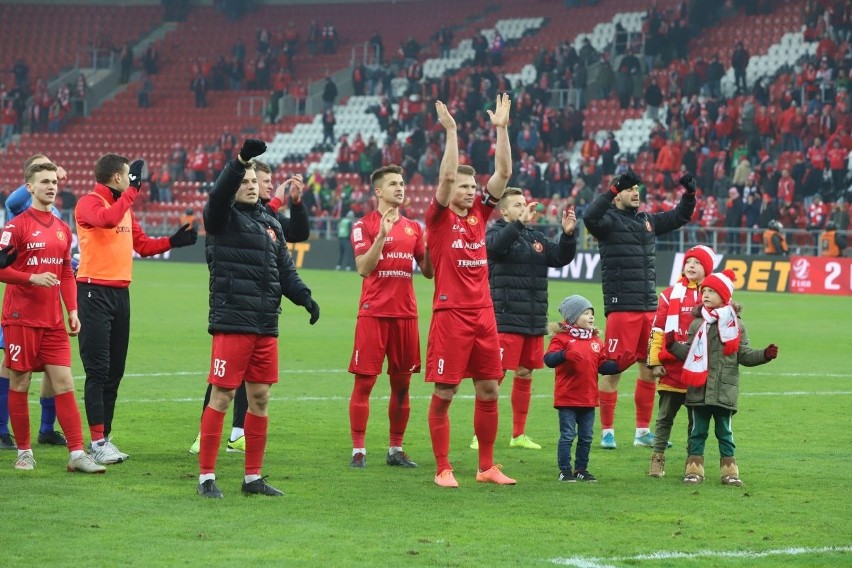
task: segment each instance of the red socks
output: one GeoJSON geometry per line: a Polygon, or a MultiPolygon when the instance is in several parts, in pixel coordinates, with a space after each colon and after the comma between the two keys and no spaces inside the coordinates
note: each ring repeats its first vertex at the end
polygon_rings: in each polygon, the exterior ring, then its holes
{"type": "Polygon", "coordinates": [[[77,405],[74,390],[55,395],[54,399],[57,417],[59,423],[67,440],[67,447],[69,451],[83,450],[83,439],[81,419],[79,409],[77,405]]]}
{"type": "Polygon", "coordinates": [[[499,417],[497,400],[482,400],[477,398],[475,402],[474,421],[474,431],[477,437],[479,445],[479,470],[484,471],[489,469],[494,465],[493,460],[493,453],[494,443],[496,439],[499,417]]]}
{"type": "MultiPolygon", "coordinates": [[[[391,392],[388,410],[389,424],[389,447],[402,447],[404,435],[406,430],[410,415],[409,390],[411,375],[409,372],[404,374],[390,375],[390,382],[391,392]]],[[[352,446],[355,447],[365,447],[363,446],[352,446]]]]}
{"type": "Polygon", "coordinates": [[[244,427],[246,441],[245,460],[245,475],[260,475],[267,440],[268,422],[268,416],[261,417],[248,412],[246,412],[244,427]]]}
{"type": "MultiPolygon", "coordinates": [[[[204,410],[201,421],[200,446],[199,457],[199,468],[201,474],[211,474],[215,472],[215,468],[221,437],[225,414],[207,406],[204,410]]],[[[246,428],[246,435],[248,441],[248,432],[246,428]]],[[[248,422],[248,412],[246,422],[248,422]]]]}
{"type": "Polygon", "coordinates": [[[511,402],[513,414],[513,430],[512,437],[515,438],[525,433],[525,426],[529,410],[531,395],[531,379],[525,379],[515,376],[513,379],[513,385],[511,395],[511,402]]]}
{"type": "Polygon", "coordinates": [[[601,429],[612,429],[614,422],[614,413],[618,394],[617,391],[611,392],[599,391],[600,411],[601,429]]]}
{"type": "Polygon", "coordinates": [[[649,428],[652,416],[656,390],[656,383],[644,381],[637,378],[634,396],[636,411],[636,428],[649,428]]]}
{"type": "Polygon", "coordinates": [[[9,416],[17,447],[20,450],[27,450],[31,449],[31,440],[28,401],[28,393],[16,391],[10,389],[8,398],[9,416]]]}
{"type": "Polygon", "coordinates": [[[104,431],[104,425],[102,422],[101,424],[89,425],[91,440],[93,442],[101,440],[105,438],[104,431]]]}
{"type": "Polygon", "coordinates": [[[353,448],[365,448],[365,438],[370,409],[370,395],[376,381],[376,376],[371,376],[356,374],[352,393],[349,406],[350,428],[353,448]]]}
{"type": "Polygon", "coordinates": [[[428,421],[433,451],[435,456],[438,474],[447,469],[452,469],[448,457],[450,434],[450,426],[448,412],[451,401],[442,399],[433,394],[428,413],[428,421]]]}

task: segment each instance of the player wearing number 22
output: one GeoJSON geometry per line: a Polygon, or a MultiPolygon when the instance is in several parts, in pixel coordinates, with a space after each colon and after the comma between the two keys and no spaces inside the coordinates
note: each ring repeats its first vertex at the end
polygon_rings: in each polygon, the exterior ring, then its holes
{"type": "Polygon", "coordinates": [[[10,373],[9,412],[18,448],[15,469],[31,470],[36,467],[31,447],[28,396],[32,372],[43,370],[54,391],[57,416],[65,434],[70,455],[67,470],[102,474],[106,468],[97,464],[84,451],[81,419],[75,396],[71,367],[70,335],[77,335],[82,328],[77,313],[77,292],[71,267],[71,231],[69,226],[53,215],[51,209],[57,193],[56,165],[49,163],[31,165],[26,173],[27,189],[33,196],[32,206],[5,226],[0,239],[0,281],[7,282],[2,313],[2,324],[7,344],[5,364],[10,373]],[[65,327],[62,307],[63,302],[68,313],[69,332],[65,327]]]}
{"type": "Polygon", "coordinates": [[[311,315],[310,324],[319,320],[319,307],[300,278],[287,248],[281,225],[260,203],[257,176],[251,160],[266,151],[265,142],[248,138],[244,143],[237,158],[227,163],[211,191],[204,213],[206,257],[209,270],[209,332],[212,336],[211,370],[207,381],[213,385],[210,401],[202,416],[199,457],[199,496],[221,499],[222,494],[215,483],[215,467],[225,414],[241,382],[245,381],[248,399],[248,411],[245,418],[245,477],[242,486],[242,493],[281,496],[282,492],[266,483],[260,474],[266,445],[270,386],[278,381],[278,326],[282,294],[295,304],[304,306],[311,315]]]}

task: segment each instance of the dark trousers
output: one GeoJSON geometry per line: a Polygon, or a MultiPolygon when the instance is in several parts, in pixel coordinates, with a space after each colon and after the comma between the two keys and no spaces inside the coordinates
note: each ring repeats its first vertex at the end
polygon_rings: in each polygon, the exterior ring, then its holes
{"type": "MultiPolygon", "coordinates": [[[[671,436],[671,432],[674,420],[682,406],[684,406],[686,393],[662,390],[658,390],[659,399],[658,406],[658,413],[654,433],[654,447],[653,451],[656,453],[664,453],[671,436]]],[[[687,431],[687,436],[692,430],[692,417],[691,413],[687,412],[689,419],[687,431]]]]}
{"type": "MultiPolygon", "coordinates": [[[[244,428],[245,415],[248,409],[248,403],[245,382],[242,382],[235,392],[233,411],[232,426],[236,428],[244,428]]],[[[208,384],[204,400],[204,404],[202,410],[202,414],[209,403],[212,393],[212,385],[208,384]]]]}
{"type": "Polygon", "coordinates": [[[732,421],[733,411],[717,406],[694,406],[689,408],[691,426],[688,442],[688,456],[704,456],[706,440],[708,439],[711,418],[714,422],[714,432],[718,442],[720,457],[725,458],[734,456],[736,446],[734,442],[732,430],[732,421]]]}
{"type": "Polygon", "coordinates": [[[560,472],[571,472],[571,449],[574,439],[577,439],[574,468],[575,471],[583,471],[587,470],[591,445],[592,444],[595,415],[595,408],[567,407],[558,407],[560,434],[557,449],[557,459],[560,472]]]}
{"type": "Polygon", "coordinates": [[[124,373],[129,340],[130,304],[128,288],[115,288],[91,284],[78,283],[78,314],[81,324],[79,339],[80,356],[86,373],[85,390],[85,403],[88,425],[103,424],[105,437],[110,434],[119,385],[124,373]]]}

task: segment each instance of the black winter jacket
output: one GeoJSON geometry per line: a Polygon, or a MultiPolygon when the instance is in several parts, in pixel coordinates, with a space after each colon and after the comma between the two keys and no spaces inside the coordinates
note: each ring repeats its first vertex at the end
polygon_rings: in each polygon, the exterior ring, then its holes
{"type": "Polygon", "coordinates": [[[689,222],[695,206],[695,196],[684,193],[674,210],[653,214],[631,210],[620,210],[611,204],[615,196],[610,190],[598,196],[586,210],[584,221],[590,233],[599,241],[605,314],[616,311],[627,312],[651,312],[657,309],[655,250],[656,236],[673,231],[689,222]]]}
{"type": "Polygon", "coordinates": [[[542,232],[525,227],[520,221],[509,223],[500,218],[488,229],[486,236],[491,294],[499,332],[532,335],[545,335],[547,331],[548,289],[548,267],[561,267],[571,262],[576,252],[576,238],[572,235],[562,234],[557,242],[546,238],[542,232]]]}
{"type": "Polygon", "coordinates": [[[246,171],[239,162],[235,160],[228,163],[214,185],[203,213],[206,236],[206,258],[210,274],[209,287],[209,332],[244,333],[273,336],[278,336],[278,323],[282,294],[297,305],[307,306],[311,300],[311,292],[301,280],[286,246],[281,225],[259,202],[253,205],[236,203],[234,198],[246,171]]]}

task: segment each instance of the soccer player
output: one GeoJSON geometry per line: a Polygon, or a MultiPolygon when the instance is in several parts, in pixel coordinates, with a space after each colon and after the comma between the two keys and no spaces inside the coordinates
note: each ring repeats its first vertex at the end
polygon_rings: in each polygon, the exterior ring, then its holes
{"type": "Polygon", "coordinates": [[[412,372],[419,372],[421,363],[417,308],[412,279],[415,261],[425,277],[432,278],[433,270],[425,250],[422,228],[418,223],[402,216],[398,209],[405,199],[403,169],[397,165],[388,165],[374,171],[370,177],[378,203],[377,209],[355,223],[351,235],[356,267],[363,279],[353,351],[348,371],[356,376],[349,406],[350,428],[353,447],[350,467],[363,468],[367,465],[365,438],[370,409],[369,398],[387,356],[391,391],[388,411],[389,423],[389,449],[385,460],[388,465],[412,468],[418,466],[403,450],[403,440],[410,414],[409,389],[412,372]]]}
{"type": "Polygon", "coordinates": [[[17,442],[17,458],[14,468],[21,470],[33,470],[36,464],[31,447],[28,396],[33,371],[44,371],[44,380],[51,382],[59,424],[65,433],[70,454],[67,470],[89,473],[105,473],[105,467],[97,464],[83,449],[82,423],[74,392],[69,335],[77,336],[81,325],[77,313],[77,296],[70,264],[72,235],[70,227],[52,214],[51,209],[58,191],[57,168],[50,162],[30,166],[26,172],[27,190],[33,195],[32,206],[11,222],[7,223],[0,238],[0,245],[4,251],[0,280],[7,283],[2,312],[2,324],[7,342],[5,364],[10,376],[9,407],[11,421],[17,442]],[[68,331],[66,331],[62,308],[63,302],[68,316],[68,331]]]}
{"type": "Polygon", "coordinates": [[[459,163],[457,127],[454,119],[442,101],[435,102],[439,121],[446,131],[445,149],[440,168],[440,181],[426,215],[427,240],[435,275],[432,318],[427,345],[426,381],[435,385],[428,413],[429,428],[437,467],[434,483],[442,487],[458,487],[448,456],[450,439],[449,408],[463,378],[473,378],[475,394],[474,430],[479,442],[479,470],[476,477],[478,482],[513,484],[517,482],[501,472],[501,466],[493,464],[493,448],[498,426],[498,381],[504,376],[500,360],[500,347],[493,306],[489,289],[485,234],[485,224],[502,194],[511,175],[511,153],[507,129],[511,104],[508,95],[497,96],[496,110],[487,112],[496,131],[495,171],[488,181],[486,191],[478,198],[475,169],[459,163]]]}
{"type": "Polygon", "coordinates": [[[80,256],[77,278],[80,317],[82,328],[79,339],[80,355],[86,372],[85,405],[92,442],[92,455],[99,464],[114,464],[126,460],[129,456],[118,449],[110,440],[113,419],[119,386],[124,373],[129,340],[130,314],[129,288],[132,278],[133,251],[142,256],[151,256],[175,248],[195,244],[198,233],[188,225],[182,225],[172,237],[152,238],[146,235],[134,217],[131,208],[141,189],[144,160],[137,160],[130,164],[127,158],[110,152],[100,157],[95,166],[96,185],[93,191],[80,199],[75,210],[80,256]]]}
{"type": "MultiPolygon", "coordinates": [[[[608,190],[600,194],[587,208],[584,218],[586,227],[599,242],[606,323],[606,346],[609,360],[614,361],[621,372],[638,362],[639,372],[635,388],[636,424],[634,446],[653,447],[654,437],[649,428],[656,391],[656,379],[646,363],[651,326],[657,307],[656,276],[656,236],[674,231],[689,222],[695,206],[695,180],[689,173],[681,177],[680,183],[686,190],[674,210],[654,214],[640,212],[639,179],[632,170],[613,179],[608,190]]],[[[602,430],[601,448],[616,449],[614,418],[620,373],[603,376],[600,382],[600,410],[602,430]]]]}
{"type": "MultiPolygon", "coordinates": [[[[561,267],[571,262],[576,254],[576,240],[574,236],[576,217],[573,206],[563,211],[561,217],[562,231],[558,240],[549,239],[541,232],[530,226],[534,219],[537,202],[527,203],[522,190],[518,188],[506,188],[497,206],[501,217],[486,232],[491,297],[494,305],[500,342],[500,350],[503,369],[514,371],[511,395],[513,422],[512,435],[509,445],[515,448],[542,449],[524,432],[531,399],[532,371],[543,367],[544,351],[544,336],[547,331],[548,287],[548,267],[561,267]]],[[[474,450],[478,443],[476,438],[471,446],[474,450]]]]}
{"type": "MultiPolygon", "coordinates": [[[[55,403],[50,381],[42,380],[41,385],[40,403],[41,409],[41,421],[37,440],[40,445],[67,445],[63,434],[55,429],[56,414],[55,403]]],[[[15,450],[16,446],[8,428],[8,396],[9,386],[8,371],[4,368],[0,368],[0,449],[15,450]]],[[[32,196],[28,190],[26,182],[12,192],[8,197],[5,204],[6,212],[6,222],[10,221],[28,209],[32,203],[32,196]]],[[[42,154],[35,154],[27,159],[24,166],[24,175],[32,164],[52,163],[50,159],[42,154]]],[[[67,174],[63,168],[57,166],[56,174],[59,183],[67,179],[67,174]]],[[[53,203],[50,208],[54,215],[61,219],[61,213],[53,203]]],[[[5,341],[0,327],[0,349],[5,349],[5,341]]]]}
{"type": "Polygon", "coordinates": [[[268,432],[268,406],[270,386],[278,381],[278,323],[282,295],[309,311],[311,325],[319,319],[319,307],[300,278],[287,248],[280,224],[259,202],[258,179],[250,160],[266,151],[266,145],[262,140],[246,139],[236,159],[228,162],[214,185],[204,210],[204,224],[207,234],[205,246],[209,272],[210,305],[208,331],[213,336],[210,373],[207,381],[213,385],[211,399],[201,419],[198,495],[209,498],[223,498],[215,482],[215,468],[225,415],[239,385],[245,381],[249,407],[245,419],[245,476],[242,485],[242,493],[281,496],[282,492],[269,484],[260,476],[268,432]]]}
{"type": "MultiPolygon", "coordinates": [[[[271,167],[256,159],[252,160],[258,180],[259,201],[266,206],[269,213],[276,217],[281,225],[286,242],[301,242],[307,240],[310,235],[309,219],[307,209],[301,200],[303,186],[302,175],[295,174],[277,187],[273,198],[272,193],[273,185],[271,167]],[[278,212],[288,192],[290,197],[290,218],[278,212]]],[[[248,407],[245,385],[241,384],[235,392],[231,433],[226,448],[227,452],[245,452],[244,420],[248,407]]],[[[212,391],[212,385],[208,383],[201,414],[209,403],[212,391]]],[[[198,454],[200,446],[200,432],[188,452],[198,454]]]]}

